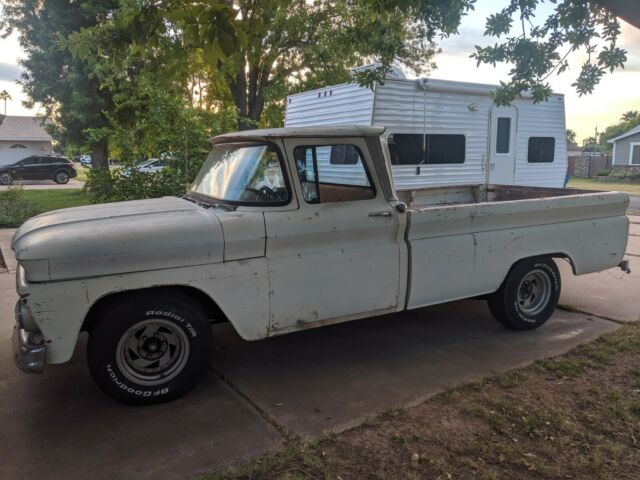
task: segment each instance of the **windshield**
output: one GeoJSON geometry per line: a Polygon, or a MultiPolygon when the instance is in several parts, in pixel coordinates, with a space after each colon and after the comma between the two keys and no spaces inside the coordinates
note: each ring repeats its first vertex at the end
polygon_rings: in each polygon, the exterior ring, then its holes
{"type": "Polygon", "coordinates": [[[256,204],[287,204],[290,198],[289,191],[284,178],[280,156],[276,147],[268,144],[250,143],[215,144],[192,185],[189,191],[229,203],[256,204]]]}

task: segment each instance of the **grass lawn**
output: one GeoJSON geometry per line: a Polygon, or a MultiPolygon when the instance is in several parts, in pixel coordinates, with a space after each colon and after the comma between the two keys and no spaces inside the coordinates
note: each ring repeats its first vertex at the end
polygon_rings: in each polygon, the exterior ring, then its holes
{"type": "Polygon", "coordinates": [[[77,177],[74,179],[85,182],[88,180],[87,175],[87,171],[88,173],[89,169],[78,164],[75,164],[77,173],[77,177]]]}
{"type": "Polygon", "coordinates": [[[35,215],[45,212],[53,210],[90,204],[89,199],[81,189],[48,189],[46,190],[10,190],[0,192],[0,228],[13,227],[17,227],[27,219],[35,215]]]}
{"type": "Polygon", "coordinates": [[[249,479],[253,480],[352,479],[638,479],[640,463],[640,323],[631,323],[563,356],[539,361],[527,368],[509,371],[472,384],[449,390],[416,407],[390,410],[372,418],[362,426],[309,443],[292,437],[281,452],[264,456],[249,464],[206,476],[208,480],[249,479]]]}
{"type": "Polygon", "coordinates": [[[640,194],[640,183],[615,182],[603,181],[597,181],[592,179],[571,177],[567,185],[568,188],[588,189],[594,190],[615,191],[625,192],[632,194],[640,194]]]}

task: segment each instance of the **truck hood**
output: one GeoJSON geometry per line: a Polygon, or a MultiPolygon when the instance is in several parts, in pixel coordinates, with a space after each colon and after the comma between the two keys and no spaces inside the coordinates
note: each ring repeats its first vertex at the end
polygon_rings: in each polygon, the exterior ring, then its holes
{"type": "Polygon", "coordinates": [[[44,213],[28,220],[18,229],[13,238],[12,245],[16,258],[25,269],[28,281],[46,281],[79,278],[222,262],[224,253],[224,238],[220,222],[213,212],[185,200],[173,197],[158,198],[71,208],[44,213]]]}

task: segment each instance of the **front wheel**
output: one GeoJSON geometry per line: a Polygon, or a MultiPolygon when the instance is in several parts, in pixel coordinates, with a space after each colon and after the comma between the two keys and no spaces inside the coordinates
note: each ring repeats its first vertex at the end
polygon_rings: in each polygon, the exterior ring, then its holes
{"type": "Polygon", "coordinates": [[[142,293],[120,298],[95,322],[90,330],[87,354],[89,368],[94,380],[105,393],[117,400],[136,405],[152,404],[172,400],[182,396],[194,387],[206,371],[212,346],[211,328],[204,312],[186,296],[177,292],[164,291],[155,293],[142,293]]]}
{"type": "Polygon", "coordinates": [[[537,328],[546,322],[552,315],[557,305],[561,289],[560,273],[554,261],[548,257],[535,257],[517,262],[511,269],[499,290],[492,294],[488,299],[488,305],[493,317],[508,327],[519,330],[527,330],[537,328]]]}
{"type": "Polygon", "coordinates": [[[0,185],[11,185],[13,182],[13,177],[8,173],[2,173],[4,174],[0,174],[0,185]]]}

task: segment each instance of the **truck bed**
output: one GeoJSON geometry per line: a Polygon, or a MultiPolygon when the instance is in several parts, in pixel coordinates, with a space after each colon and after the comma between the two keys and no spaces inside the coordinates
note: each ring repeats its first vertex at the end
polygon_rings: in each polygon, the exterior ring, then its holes
{"type": "Polygon", "coordinates": [[[407,307],[412,308],[489,293],[497,289],[511,267],[526,251],[526,256],[550,255],[567,259],[571,263],[576,274],[584,274],[615,267],[622,259],[626,248],[628,221],[625,215],[629,197],[624,193],[493,185],[483,186],[459,186],[400,191],[397,196],[408,205],[406,240],[409,246],[410,262],[410,277],[407,307]],[[433,271],[441,272],[437,282],[433,281],[433,271]]]}
{"type": "Polygon", "coordinates": [[[422,207],[476,203],[486,203],[568,196],[584,194],[603,193],[595,190],[585,190],[562,188],[535,187],[506,185],[486,185],[460,185],[422,188],[397,191],[398,198],[407,204],[409,209],[418,209],[422,207]]]}

